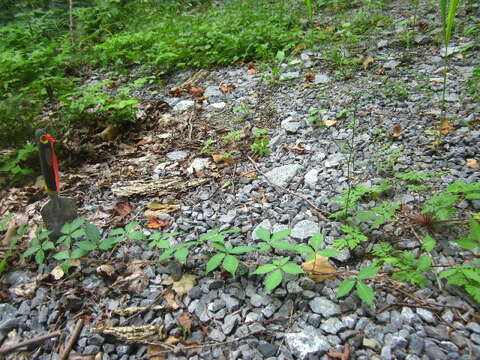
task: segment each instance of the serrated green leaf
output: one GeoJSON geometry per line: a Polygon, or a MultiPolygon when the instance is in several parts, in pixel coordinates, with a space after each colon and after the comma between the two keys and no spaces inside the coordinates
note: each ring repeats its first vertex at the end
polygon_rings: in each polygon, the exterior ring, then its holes
{"type": "Polygon", "coordinates": [[[45,254],[43,250],[41,249],[39,249],[35,254],[35,259],[36,263],[40,265],[41,264],[43,263],[45,258],[45,254]]]}
{"type": "Polygon", "coordinates": [[[480,223],[476,221],[471,221],[470,224],[470,228],[469,233],[470,231],[470,237],[478,243],[476,244],[480,243],[480,223]]]}
{"type": "Polygon", "coordinates": [[[25,251],[22,256],[25,258],[30,256],[35,253],[42,248],[38,245],[35,246],[32,246],[25,251]]]}
{"type": "Polygon", "coordinates": [[[70,223],[70,231],[73,231],[77,229],[85,222],[85,218],[81,217],[80,217],[78,218],[77,218],[70,223]]]}
{"type": "Polygon", "coordinates": [[[256,268],[251,274],[254,275],[259,275],[267,273],[277,269],[277,266],[273,264],[266,264],[256,268]]]}
{"type": "Polygon", "coordinates": [[[132,240],[143,240],[145,239],[145,235],[142,232],[138,231],[133,231],[128,233],[127,237],[132,240]]]}
{"type": "Polygon", "coordinates": [[[465,289],[472,298],[478,303],[480,303],[480,288],[479,286],[475,286],[468,284],[466,286],[465,284],[465,289]]]}
{"type": "Polygon", "coordinates": [[[74,231],[71,235],[72,238],[75,239],[82,237],[82,236],[86,235],[86,234],[84,230],[85,229],[78,229],[74,231]]]}
{"type": "Polygon", "coordinates": [[[178,250],[174,253],[174,257],[179,260],[179,261],[184,263],[186,262],[188,257],[189,251],[186,247],[184,247],[178,250]]]}
{"type": "Polygon", "coordinates": [[[447,269],[441,272],[438,276],[439,279],[446,278],[444,277],[449,277],[457,273],[458,271],[458,269],[456,268],[449,268],[451,269],[447,269]]]}
{"type": "Polygon", "coordinates": [[[289,236],[291,232],[291,229],[286,229],[277,232],[273,234],[272,233],[271,239],[272,243],[274,241],[278,241],[283,239],[289,236]]]}
{"type": "Polygon", "coordinates": [[[233,278],[235,275],[235,273],[239,265],[239,260],[234,256],[230,255],[226,255],[223,261],[222,265],[225,270],[232,274],[233,278]]]}
{"type": "Polygon", "coordinates": [[[478,246],[477,242],[470,238],[459,238],[461,239],[454,240],[454,242],[464,249],[469,250],[471,250],[477,247],[478,246]]]}
{"type": "Polygon", "coordinates": [[[212,242],[212,246],[218,250],[222,252],[227,252],[227,249],[224,243],[216,242],[212,242]]]}
{"type": "Polygon", "coordinates": [[[473,269],[462,269],[463,274],[468,278],[478,282],[479,284],[480,282],[480,276],[479,272],[473,269]]]}
{"type": "Polygon", "coordinates": [[[85,251],[92,251],[96,249],[97,248],[97,244],[94,243],[89,241],[80,241],[76,243],[76,245],[77,247],[85,251]]]}
{"type": "Polygon", "coordinates": [[[267,251],[271,248],[270,244],[269,244],[265,242],[262,242],[258,244],[258,250],[261,251],[267,251]]]}
{"type": "Polygon", "coordinates": [[[274,248],[282,250],[295,251],[297,247],[297,245],[284,241],[277,241],[273,242],[272,240],[271,244],[274,248]]]}
{"type": "Polygon", "coordinates": [[[82,257],[86,255],[87,253],[87,252],[79,248],[75,248],[71,253],[71,258],[73,259],[77,259],[82,257]]]}
{"type": "Polygon", "coordinates": [[[107,238],[99,243],[98,248],[104,251],[113,248],[117,243],[121,241],[121,238],[107,238]]]}
{"type": "Polygon", "coordinates": [[[284,258],[273,260],[272,263],[274,264],[281,267],[282,266],[286,264],[290,259],[290,257],[282,257],[284,258]]]}
{"type": "Polygon", "coordinates": [[[314,249],[307,245],[303,244],[301,245],[296,245],[295,250],[297,252],[301,254],[310,254],[314,253],[314,249]]]}
{"type": "Polygon", "coordinates": [[[62,251],[57,253],[53,256],[53,257],[58,260],[63,260],[68,259],[72,256],[70,256],[70,251],[62,251]]]}
{"type": "Polygon", "coordinates": [[[323,234],[319,233],[315,233],[309,240],[309,243],[316,252],[324,241],[324,239],[323,234]]]}
{"type": "Polygon", "coordinates": [[[431,236],[427,234],[423,239],[422,246],[425,251],[430,252],[435,248],[436,244],[436,242],[431,236]]]}
{"type": "Polygon", "coordinates": [[[170,248],[164,251],[159,257],[159,261],[162,261],[166,259],[171,256],[174,252],[178,250],[175,246],[174,248],[170,248]]]}
{"type": "Polygon", "coordinates": [[[42,249],[46,251],[54,248],[55,246],[53,242],[51,241],[47,241],[42,244],[42,249]]]}
{"type": "Polygon", "coordinates": [[[324,249],[317,252],[317,254],[318,254],[325,257],[333,257],[338,255],[340,253],[337,250],[333,249],[324,249]]]}
{"type": "Polygon", "coordinates": [[[422,272],[426,271],[430,269],[431,261],[430,257],[426,255],[422,255],[418,260],[417,265],[417,270],[422,272]]]}
{"type": "Polygon", "coordinates": [[[369,266],[367,267],[361,268],[358,274],[358,278],[362,280],[368,279],[371,278],[377,274],[379,270],[379,268],[375,266],[369,266]]]}
{"type": "Polygon", "coordinates": [[[122,228],[119,228],[115,229],[109,232],[110,237],[111,236],[115,236],[122,235],[126,233],[124,229],[122,228]]]}
{"type": "Polygon", "coordinates": [[[353,288],[356,283],[356,279],[349,279],[345,280],[338,286],[336,297],[339,298],[340,298],[347,295],[353,288]]]}
{"type": "Polygon", "coordinates": [[[135,228],[139,226],[140,223],[135,221],[133,222],[132,222],[126,225],[125,228],[126,232],[130,232],[135,229],[135,228]]]}
{"type": "Polygon", "coordinates": [[[258,238],[266,242],[269,242],[270,240],[270,233],[267,229],[263,228],[258,228],[260,229],[257,229],[256,233],[255,233],[258,238]]]}
{"type": "Polygon", "coordinates": [[[301,267],[297,264],[293,263],[288,263],[281,267],[283,271],[289,274],[301,274],[305,273],[301,267]]]}
{"type": "Polygon", "coordinates": [[[305,262],[309,262],[315,259],[316,257],[316,253],[313,252],[308,255],[307,256],[305,260],[305,262]]]}
{"type": "Polygon", "coordinates": [[[100,231],[98,227],[88,222],[87,222],[84,227],[86,239],[90,241],[96,243],[100,240],[101,236],[101,235],[100,231]]]}
{"type": "Polygon", "coordinates": [[[277,269],[271,272],[266,276],[264,281],[266,289],[269,293],[279,285],[282,281],[282,279],[283,275],[281,269],[277,269]]]}
{"type": "Polygon", "coordinates": [[[150,242],[149,245],[150,247],[154,247],[162,249],[166,249],[170,247],[170,244],[168,240],[166,239],[161,239],[163,240],[154,241],[150,242]]]}
{"type": "Polygon", "coordinates": [[[356,285],[357,294],[361,300],[371,306],[373,303],[374,297],[375,295],[373,289],[369,287],[369,286],[362,282],[358,281],[356,285]]]}
{"type": "Polygon", "coordinates": [[[229,252],[229,253],[234,254],[242,254],[254,251],[256,250],[256,248],[249,246],[237,246],[239,247],[232,248],[229,252]]]}
{"type": "Polygon", "coordinates": [[[217,253],[219,254],[215,254],[208,262],[206,266],[206,273],[208,273],[210,272],[219,266],[222,262],[225,256],[225,254],[223,253],[217,253]]]}

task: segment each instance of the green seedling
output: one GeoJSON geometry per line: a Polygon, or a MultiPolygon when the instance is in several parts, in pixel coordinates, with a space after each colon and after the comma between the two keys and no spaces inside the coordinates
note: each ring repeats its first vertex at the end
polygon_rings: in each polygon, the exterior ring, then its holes
{"type": "Polygon", "coordinates": [[[303,269],[297,264],[289,262],[290,257],[284,257],[284,258],[272,261],[272,263],[260,266],[253,272],[252,271],[251,275],[262,275],[266,274],[264,281],[266,291],[270,293],[272,291],[281,284],[284,274],[284,273],[296,275],[297,274],[304,274],[303,269]]]}

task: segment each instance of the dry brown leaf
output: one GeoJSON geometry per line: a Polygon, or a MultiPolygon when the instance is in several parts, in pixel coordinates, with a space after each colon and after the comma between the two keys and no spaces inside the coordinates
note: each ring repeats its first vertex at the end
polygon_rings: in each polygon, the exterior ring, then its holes
{"type": "Polygon", "coordinates": [[[184,312],[176,318],[177,323],[182,327],[189,333],[191,330],[192,324],[193,322],[189,314],[185,312],[184,312]]]}
{"type": "Polygon", "coordinates": [[[301,265],[302,269],[308,274],[310,278],[316,282],[321,282],[327,279],[335,277],[327,274],[331,273],[335,273],[336,271],[330,263],[329,264],[328,258],[317,254],[315,259],[305,263],[301,265]]]}
{"type": "Polygon", "coordinates": [[[176,303],[175,298],[175,294],[173,291],[169,291],[165,296],[165,298],[167,302],[170,306],[171,308],[175,310],[179,308],[179,305],[176,303]]]}
{"type": "Polygon", "coordinates": [[[192,86],[190,89],[190,94],[194,97],[202,97],[204,93],[204,89],[200,87],[196,86],[192,86]]]}
{"type": "Polygon", "coordinates": [[[360,60],[362,63],[363,68],[366,69],[370,66],[369,65],[373,63],[374,62],[374,58],[370,55],[365,55],[367,56],[361,56],[360,60]]]}
{"type": "Polygon", "coordinates": [[[306,72],[304,75],[304,81],[307,82],[312,82],[315,78],[315,74],[312,72],[306,72]]]}
{"type": "Polygon", "coordinates": [[[336,122],[338,121],[332,120],[323,120],[323,124],[324,122],[325,126],[330,127],[338,123],[336,122]]]}
{"type": "Polygon", "coordinates": [[[149,217],[149,222],[147,226],[149,228],[153,229],[157,229],[162,228],[168,225],[171,222],[164,220],[160,220],[155,217],[149,217]]]}
{"type": "Polygon", "coordinates": [[[112,141],[116,139],[120,134],[120,129],[116,126],[112,125],[108,125],[102,132],[97,135],[104,140],[108,141],[112,141]]]}
{"type": "Polygon", "coordinates": [[[169,203],[165,204],[155,200],[156,201],[153,201],[147,205],[147,208],[151,210],[160,210],[164,213],[167,213],[174,212],[180,209],[180,205],[169,203]]]}
{"type": "Polygon", "coordinates": [[[466,164],[469,167],[475,169],[480,169],[480,162],[476,159],[467,159],[466,164]]]}
{"type": "Polygon", "coordinates": [[[132,205],[127,201],[121,201],[116,204],[113,210],[117,214],[121,217],[123,218],[127,216],[134,210],[134,206],[132,205]]]}
{"type": "Polygon", "coordinates": [[[159,345],[154,345],[151,344],[147,345],[147,351],[148,359],[153,360],[166,360],[168,357],[168,352],[162,352],[166,350],[167,349],[163,346],[159,345]]]}
{"type": "Polygon", "coordinates": [[[30,282],[21,284],[17,286],[10,289],[10,291],[14,293],[17,296],[27,298],[32,298],[34,295],[37,288],[37,281],[35,280],[30,282]]]}
{"type": "Polygon", "coordinates": [[[178,88],[173,88],[175,89],[170,90],[170,92],[169,92],[171,96],[176,97],[181,97],[182,95],[182,89],[178,88]]]}
{"type": "Polygon", "coordinates": [[[240,175],[243,177],[247,178],[252,179],[256,177],[256,171],[253,170],[246,172],[240,175]]]}
{"type": "Polygon", "coordinates": [[[75,352],[71,352],[68,357],[68,360],[91,360],[102,359],[102,353],[100,352],[96,354],[98,355],[85,355],[79,354],[75,352]],[[101,356],[98,356],[99,355],[101,356]]]}
{"type": "Polygon", "coordinates": [[[119,287],[126,288],[129,292],[139,293],[143,291],[147,287],[149,282],[148,277],[144,273],[140,265],[130,265],[127,269],[124,275],[120,276],[115,282],[112,286],[115,287],[119,287]]]}
{"type": "Polygon", "coordinates": [[[443,135],[447,135],[453,133],[454,133],[454,125],[452,120],[450,119],[445,119],[441,122],[440,127],[440,131],[443,135]]]}
{"type": "Polygon", "coordinates": [[[63,271],[62,265],[57,265],[50,273],[55,280],[58,280],[62,278],[65,274],[64,269],[63,271]]]}
{"type": "Polygon", "coordinates": [[[345,360],[349,360],[350,356],[350,346],[348,343],[344,345],[344,349],[343,352],[333,352],[331,351],[327,353],[328,357],[336,359],[345,360]]]}
{"type": "Polygon", "coordinates": [[[392,137],[400,137],[402,134],[403,130],[401,125],[400,124],[396,124],[393,128],[392,135],[392,137]]]}
{"type": "Polygon", "coordinates": [[[252,68],[247,71],[247,75],[253,75],[259,72],[257,71],[259,70],[252,68]]]}
{"type": "Polygon", "coordinates": [[[236,86],[232,84],[228,84],[230,85],[224,86],[219,87],[219,89],[222,93],[227,94],[233,92],[236,88],[236,86]]]}
{"type": "Polygon", "coordinates": [[[98,266],[96,270],[97,274],[108,277],[113,277],[115,274],[115,269],[112,265],[106,264],[98,266]]]}
{"type": "Polygon", "coordinates": [[[224,154],[212,154],[212,158],[215,163],[225,163],[232,164],[236,161],[229,156],[227,156],[224,154]]]}
{"type": "Polygon", "coordinates": [[[196,276],[192,274],[184,273],[182,277],[179,281],[175,281],[170,277],[166,279],[163,283],[166,285],[172,285],[172,289],[180,296],[181,296],[187,293],[190,289],[194,287],[196,283],[196,276]]]}

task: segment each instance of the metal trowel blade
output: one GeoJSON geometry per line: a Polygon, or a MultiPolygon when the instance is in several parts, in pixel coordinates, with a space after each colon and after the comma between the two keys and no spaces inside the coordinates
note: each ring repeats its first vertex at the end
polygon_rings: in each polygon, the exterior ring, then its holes
{"type": "Polygon", "coordinates": [[[59,238],[62,234],[61,229],[65,223],[73,221],[74,219],[78,217],[77,212],[77,206],[74,200],[70,198],[66,197],[62,197],[55,195],[50,197],[50,200],[42,207],[41,212],[42,217],[45,224],[46,228],[53,233],[49,236],[53,239],[59,238]]]}

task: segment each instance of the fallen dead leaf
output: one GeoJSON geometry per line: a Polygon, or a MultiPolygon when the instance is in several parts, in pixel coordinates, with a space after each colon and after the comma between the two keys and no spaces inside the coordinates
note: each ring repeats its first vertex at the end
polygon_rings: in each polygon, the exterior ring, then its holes
{"type": "Polygon", "coordinates": [[[330,127],[338,123],[336,122],[338,121],[332,120],[323,120],[323,124],[324,122],[325,126],[330,127]]]}
{"type": "Polygon", "coordinates": [[[366,69],[374,62],[374,58],[370,55],[365,55],[360,57],[360,60],[362,63],[363,68],[366,69]]]}
{"type": "Polygon", "coordinates": [[[108,125],[102,132],[97,135],[104,140],[108,141],[112,141],[116,139],[120,134],[120,130],[117,126],[113,125],[108,125]]]}
{"type": "Polygon", "coordinates": [[[251,62],[246,63],[246,65],[248,68],[249,69],[254,69],[256,65],[255,64],[253,61],[249,61],[251,62]]]}
{"type": "Polygon", "coordinates": [[[467,159],[466,163],[468,167],[475,169],[480,169],[480,162],[476,159],[467,159]]]}
{"type": "Polygon", "coordinates": [[[147,351],[148,359],[153,360],[166,360],[168,356],[168,352],[162,352],[166,350],[167,349],[163,346],[159,345],[153,345],[149,344],[148,346],[147,344],[147,351]]]}
{"type": "Polygon", "coordinates": [[[247,71],[247,75],[253,75],[259,72],[257,71],[259,70],[252,68],[247,71]]]}
{"type": "Polygon", "coordinates": [[[147,205],[147,208],[151,210],[162,210],[163,213],[167,213],[174,212],[180,209],[180,205],[175,204],[171,203],[162,203],[159,201],[154,200],[156,201],[153,201],[147,205]]]}
{"type": "Polygon", "coordinates": [[[393,128],[392,135],[392,137],[400,137],[402,134],[403,130],[401,125],[400,124],[396,124],[393,128]]]}
{"type": "Polygon", "coordinates": [[[153,229],[157,229],[162,228],[168,225],[171,222],[164,220],[160,220],[155,217],[149,217],[149,222],[147,226],[149,228],[153,229]]]}
{"type": "Polygon", "coordinates": [[[112,265],[106,264],[98,266],[96,270],[97,274],[102,275],[100,276],[113,277],[115,274],[115,269],[112,265]]]}
{"type": "Polygon", "coordinates": [[[73,352],[71,352],[68,357],[68,360],[91,360],[102,359],[102,355],[100,352],[95,355],[84,355],[73,352]],[[98,357],[96,356],[100,354],[100,356],[98,357]]]}
{"type": "Polygon", "coordinates": [[[307,82],[312,82],[315,78],[315,74],[312,72],[306,72],[304,75],[304,81],[307,82]]]}
{"type": "Polygon", "coordinates": [[[116,204],[114,208],[114,212],[118,214],[119,216],[123,218],[127,216],[134,210],[134,206],[129,203],[130,202],[125,201],[121,201],[116,204]]]}
{"type": "Polygon", "coordinates": [[[190,289],[194,287],[196,283],[196,276],[192,274],[184,273],[182,277],[179,281],[175,281],[170,277],[166,279],[163,283],[163,284],[168,285],[172,285],[172,289],[180,296],[181,296],[187,293],[190,289]]]}
{"type": "Polygon", "coordinates": [[[169,291],[165,296],[165,298],[167,302],[170,306],[171,308],[175,310],[179,308],[179,305],[176,303],[175,298],[175,294],[173,291],[169,291]]]}
{"type": "Polygon", "coordinates": [[[256,177],[256,171],[252,170],[250,171],[248,171],[240,175],[243,177],[247,177],[246,178],[252,179],[256,177]]]}
{"type": "Polygon", "coordinates": [[[170,92],[169,92],[171,96],[176,97],[181,97],[182,95],[182,89],[178,88],[173,88],[175,89],[170,90],[170,92]]]}
{"type": "Polygon", "coordinates": [[[236,161],[229,156],[227,156],[224,154],[212,154],[212,158],[215,163],[225,163],[232,164],[236,161]]]}
{"type": "Polygon", "coordinates": [[[129,291],[135,293],[139,293],[143,291],[147,287],[149,282],[148,277],[144,273],[140,265],[136,264],[134,265],[130,265],[122,276],[119,277],[111,287],[118,287],[125,288],[129,291]]]}
{"type": "Polygon", "coordinates": [[[188,313],[184,312],[176,318],[177,323],[182,327],[189,333],[190,333],[193,321],[188,313]]]}
{"type": "Polygon", "coordinates": [[[447,135],[453,133],[454,133],[454,125],[452,120],[450,119],[443,119],[440,125],[440,131],[443,135],[447,135]]]}
{"type": "Polygon", "coordinates": [[[62,278],[65,274],[64,269],[63,271],[62,265],[57,265],[50,273],[55,280],[58,280],[62,278]]]}
{"type": "Polygon", "coordinates": [[[315,259],[305,263],[301,265],[302,269],[308,274],[310,278],[316,282],[321,282],[327,279],[335,277],[327,274],[331,273],[335,273],[336,271],[329,262],[327,257],[322,256],[317,254],[315,259]]]}
{"type": "Polygon", "coordinates": [[[350,356],[350,346],[347,342],[344,346],[344,348],[343,352],[333,352],[331,351],[327,353],[328,357],[336,359],[345,360],[349,360],[350,356]]]}
{"type": "Polygon", "coordinates": [[[219,87],[219,89],[222,93],[227,94],[232,92],[236,89],[235,85],[231,84],[224,86],[219,87]]]}
{"type": "Polygon", "coordinates": [[[190,89],[190,94],[194,97],[198,98],[203,96],[204,92],[204,89],[200,87],[194,86],[193,85],[190,89]]]}
{"type": "Polygon", "coordinates": [[[30,282],[21,284],[17,286],[10,289],[16,296],[27,298],[32,298],[34,295],[37,288],[37,281],[35,280],[30,282]]]}

